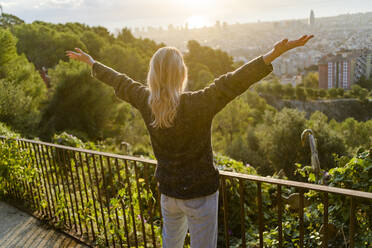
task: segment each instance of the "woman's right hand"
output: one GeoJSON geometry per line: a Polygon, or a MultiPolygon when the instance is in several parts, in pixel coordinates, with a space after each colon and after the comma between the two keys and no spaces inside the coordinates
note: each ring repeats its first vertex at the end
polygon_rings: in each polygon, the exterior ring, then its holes
{"type": "Polygon", "coordinates": [[[305,35],[300,38],[296,40],[292,40],[284,39],[274,44],[274,48],[269,52],[263,56],[264,62],[267,64],[269,64],[278,57],[280,56],[287,51],[293,49],[297,47],[304,46],[310,39],[314,37],[313,35],[305,35]]]}
{"type": "Polygon", "coordinates": [[[66,55],[71,59],[73,59],[86,63],[91,66],[94,64],[95,60],[88,54],[84,52],[80,49],[79,48],[75,48],[75,49],[77,52],[70,51],[66,51],[66,55]]]}
{"type": "Polygon", "coordinates": [[[313,35],[305,35],[300,38],[296,40],[291,40],[285,39],[274,44],[274,53],[278,55],[279,56],[285,52],[292,49],[297,47],[304,46],[310,39],[314,37],[313,35]]]}

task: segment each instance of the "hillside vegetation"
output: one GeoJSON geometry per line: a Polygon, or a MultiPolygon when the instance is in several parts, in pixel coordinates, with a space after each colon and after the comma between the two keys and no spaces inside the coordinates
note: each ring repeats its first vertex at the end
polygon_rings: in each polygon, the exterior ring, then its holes
{"type": "MultiPolygon", "coordinates": [[[[7,125],[25,137],[51,141],[54,135],[64,132],[75,135],[85,142],[93,142],[103,149],[120,153],[120,142],[126,142],[130,145],[125,153],[153,157],[150,140],[145,126],[139,112],[126,103],[118,100],[113,93],[113,89],[93,78],[89,67],[75,61],[69,61],[64,51],[79,47],[91,54],[95,59],[129,75],[136,80],[145,83],[149,61],[153,53],[166,44],[159,44],[147,39],[136,39],[126,27],[114,35],[105,28],[98,26],[93,27],[78,23],[54,24],[38,21],[27,24],[13,16],[9,16],[8,26],[0,27],[0,64],[0,121],[7,125]],[[50,82],[46,85],[38,73],[43,67],[47,69],[50,82]]],[[[310,164],[310,151],[308,145],[302,146],[300,142],[301,132],[307,128],[313,129],[317,138],[321,167],[327,169],[335,167],[334,156],[351,156],[361,147],[367,149],[371,146],[372,120],[358,121],[351,117],[339,122],[317,111],[310,115],[295,109],[281,108],[276,109],[257,93],[266,92],[284,93],[284,89],[276,86],[263,86],[259,84],[233,101],[214,118],[212,129],[212,140],[214,151],[252,165],[261,175],[271,175],[282,170],[288,178],[294,178],[295,163],[310,164]]],[[[206,87],[215,77],[239,67],[226,52],[201,45],[195,41],[188,41],[188,52],[184,54],[186,63],[189,69],[189,81],[188,90],[195,90],[206,87]]],[[[304,85],[310,85],[314,77],[309,76],[304,85]]],[[[296,95],[301,93],[301,89],[289,91],[296,95]]],[[[300,105],[314,105],[312,101],[300,105]]],[[[358,113],[366,110],[356,109],[358,113]]]]}

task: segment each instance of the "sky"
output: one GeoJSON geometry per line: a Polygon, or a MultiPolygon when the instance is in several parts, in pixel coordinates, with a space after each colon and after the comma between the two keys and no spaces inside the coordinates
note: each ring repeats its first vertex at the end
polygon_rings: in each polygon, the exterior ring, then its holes
{"type": "Polygon", "coordinates": [[[187,22],[191,28],[196,27],[213,25],[218,20],[229,23],[239,23],[293,19],[307,18],[312,8],[316,17],[331,16],[342,14],[372,11],[372,0],[253,0],[0,0],[4,12],[15,15],[29,23],[38,20],[55,23],[80,22],[93,26],[100,25],[106,27],[111,31],[124,27],[128,28],[151,26],[157,27],[161,26],[166,27],[170,24],[177,25],[183,25],[187,22]]]}

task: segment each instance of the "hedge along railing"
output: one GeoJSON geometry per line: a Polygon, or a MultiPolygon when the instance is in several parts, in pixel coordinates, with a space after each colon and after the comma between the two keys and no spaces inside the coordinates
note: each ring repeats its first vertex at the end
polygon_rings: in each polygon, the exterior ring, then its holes
{"type": "MultiPolygon", "coordinates": [[[[1,142],[16,142],[18,149],[30,156],[32,166],[37,170],[31,180],[11,181],[7,184],[10,195],[24,201],[41,216],[50,220],[54,225],[92,245],[116,247],[161,247],[161,216],[158,190],[152,174],[157,161],[70,147],[26,139],[14,139],[8,140],[0,135],[1,142]]],[[[328,194],[336,194],[350,198],[349,247],[354,247],[355,226],[356,198],[362,198],[368,202],[372,199],[372,193],[271,178],[224,171],[220,171],[221,185],[220,189],[221,203],[219,208],[223,226],[222,245],[230,248],[231,231],[228,227],[232,224],[230,217],[236,219],[236,213],[232,207],[233,201],[228,200],[231,195],[231,188],[237,190],[239,197],[240,240],[241,247],[247,247],[246,240],[247,227],[246,218],[252,211],[252,205],[257,217],[259,246],[264,248],[264,202],[262,189],[263,185],[276,185],[277,216],[278,242],[277,247],[284,247],[283,236],[283,200],[282,195],[283,187],[293,187],[299,191],[298,205],[299,227],[299,247],[304,247],[304,237],[305,233],[304,220],[304,192],[310,190],[322,193],[323,210],[323,227],[322,247],[328,247],[328,215],[329,201],[328,194]],[[253,189],[255,194],[249,194],[248,190],[253,189]]]]}

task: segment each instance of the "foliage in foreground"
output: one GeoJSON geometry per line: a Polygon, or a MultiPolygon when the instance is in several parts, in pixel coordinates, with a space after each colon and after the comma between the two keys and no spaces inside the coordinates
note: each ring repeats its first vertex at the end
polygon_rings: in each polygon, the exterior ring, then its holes
{"type": "MultiPolygon", "coordinates": [[[[156,204],[158,197],[155,181],[151,177],[153,170],[153,166],[140,163],[135,167],[133,163],[126,164],[119,162],[117,167],[115,160],[111,159],[111,170],[106,158],[101,165],[99,156],[94,157],[97,164],[97,172],[91,167],[94,163],[93,156],[82,155],[82,164],[77,154],[60,150],[51,150],[56,152],[49,153],[55,157],[56,164],[49,162],[44,165],[46,170],[42,171],[35,164],[35,159],[41,161],[40,155],[24,148],[10,139],[3,141],[0,146],[0,190],[2,197],[9,197],[16,190],[19,196],[28,207],[32,206],[31,199],[40,202],[37,209],[47,211],[48,192],[54,192],[51,196],[56,198],[55,214],[59,222],[55,224],[62,228],[66,228],[67,214],[72,213],[71,208],[75,207],[74,214],[70,216],[71,220],[80,218],[83,227],[107,228],[109,243],[114,239],[118,242],[118,237],[125,241],[134,242],[135,233],[140,244],[145,237],[142,232],[141,216],[143,216],[145,231],[147,240],[151,240],[152,227],[150,223],[153,223],[155,233],[159,238],[160,234],[161,219],[156,204]],[[66,186],[59,182],[52,191],[47,187],[48,183],[38,181],[39,175],[42,179],[45,175],[52,182],[56,179],[64,177],[69,184],[66,186]],[[86,177],[88,191],[82,190],[81,198],[88,200],[80,201],[79,197],[70,197],[66,189],[83,188],[84,173],[86,177]],[[31,184],[40,189],[41,193],[30,196],[25,184],[31,184]],[[126,223],[129,233],[123,227],[123,218],[126,218],[126,223]],[[104,210],[95,214],[95,205],[104,210]],[[129,196],[130,186],[132,194],[132,202],[129,196]],[[87,178],[92,172],[92,180],[87,178]],[[56,188],[64,189],[59,192],[56,188]],[[104,225],[103,218],[107,218],[104,225]],[[118,229],[118,220],[121,224],[118,229]],[[117,212],[119,219],[115,218],[117,212]],[[75,201],[78,205],[77,211],[75,201]]],[[[332,186],[343,187],[372,192],[372,162],[369,151],[359,151],[357,155],[350,160],[346,157],[336,159],[337,167],[329,170],[330,178],[328,183],[332,186]]],[[[344,247],[349,231],[350,209],[348,203],[349,199],[339,195],[329,194],[329,219],[330,227],[329,242],[332,247],[344,247]]],[[[319,247],[322,242],[323,193],[307,191],[305,195],[306,208],[304,209],[305,247],[319,247]]],[[[235,179],[226,179],[228,222],[228,232],[230,236],[230,247],[240,247],[241,241],[240,183],[235,179]]],[[[264,241],[269,247],[277,247],[277,237],[278,233],[277,222],[277,189],[276,185],[262,184],[263,219],[265,224],[264,241]]],[[[245,217],[244,222],[246,233],[247,247],[256,247],[258,243],[257,183],[249,181],[243,181],[245,217]]],[[[283,238],[285,247],[297,247],[299,240],[298,208],[283,198],[298,192],[294,189],[282,187],[283,204],[283,238]]],[[[356,198],[356,247],[367,247],[371,242],[372,232],[371,228],[370,203],[356,198]]],[[[221,155],[215,154],[215,163],[219,169],[250,174],[257,174],[254,168],[221,155]]],[[[219,244],[224,244],[224,221],[222,209],[226,208],[220,200],[219,230],[219,244]]],[[[66,134],[61,134],[58,139],[62,142],[82,143],[74,137],[66,134]]],[[[312,181],[311,171],[308,166],[302,168],[299,164],[298,173],[312,181]]],[[[105,247],[105,237],[101,231],[96,238],[97,245],[105,247]]]]}

